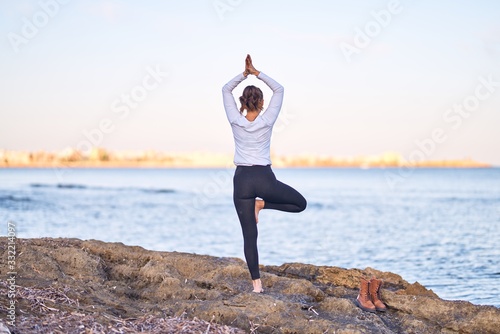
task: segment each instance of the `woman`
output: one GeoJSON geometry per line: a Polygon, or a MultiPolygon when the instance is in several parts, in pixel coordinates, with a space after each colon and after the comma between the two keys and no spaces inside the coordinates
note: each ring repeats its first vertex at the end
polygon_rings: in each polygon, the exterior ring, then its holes
{"type": "Polygon", "coordinates": [[[245,71],[234,78],[223,87],[223,100],[226,114],[231,126],[235,143],[235,149],[234,162],[237,167],[233,179],[234,190],[233,195],[233,200],[241,225],[244,241],[244,253],[253,283],[253,292],[259,293],[263,292],[260,276],[257,243],[258,232],[257,227],[259,211],[263,209],[271,209],[289,212],[302,212],[306,207],[306,200],[301,194],[291,187],[277,180],[271,168],[270,151],[270,142],[273,126],[279,114],[283,100],[284,88],[278,83],[263,73],[254,68],[251,57],[247,55],[245,62],[245,71]],[[244,89],[243,94],[240,98],[241,108],[237,108],[232,92],[237,85],[246,79],[248,75],[254,75],[268,85],[273,92],[268,108],[262,113],[264,101],[262,92],[258,87],[248,86],[244,89]]]}

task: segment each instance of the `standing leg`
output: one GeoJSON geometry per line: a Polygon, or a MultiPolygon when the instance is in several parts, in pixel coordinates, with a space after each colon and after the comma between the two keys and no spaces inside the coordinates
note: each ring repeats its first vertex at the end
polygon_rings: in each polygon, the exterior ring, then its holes
{"type": "Polygon", "coordinates": [[[234,198],[234,202],[242,230],[244,242],[244,252],[246,260],[252,279],[255,280],[260,278],[259,267],[259,262],[257,246],[257,241],[258,233],[254,208],[255,199],[242,199],[234,198]]]}
{"type": "Polygon", "coordinates": [[[255,204],[254,179],[251,167],[238,167],[233,178],[233,187],[234,185],[233,199],[242,230],[244,242],[244,251],[245,257],[252,279],[255,285],[255,280],[259,280],[259,285],[260,283],[259,260],[257,246],[257,240],[258,234],[255,211],[255,204]]]}

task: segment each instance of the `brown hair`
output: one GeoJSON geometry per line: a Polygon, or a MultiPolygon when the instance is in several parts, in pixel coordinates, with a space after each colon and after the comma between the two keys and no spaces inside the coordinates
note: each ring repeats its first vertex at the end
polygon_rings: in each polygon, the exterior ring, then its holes
{"type": "Polygon", "coordinates": [[[263,108],[263,94],[260,88],[250,85],[245,88],[241,97],[239,98],[241,105],[240,112],[242,113],[246,109],[247,111],[252,110],[256,110],[261,111],[263,108]]]}

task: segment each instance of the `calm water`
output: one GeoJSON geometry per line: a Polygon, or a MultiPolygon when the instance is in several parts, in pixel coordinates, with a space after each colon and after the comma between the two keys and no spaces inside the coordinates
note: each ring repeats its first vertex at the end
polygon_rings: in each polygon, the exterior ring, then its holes
{"type": "MultiPolygon", "coordinates": [[[[308,201],[308,209],[299,215],[265,210],[260,213],[259,244],[261,263],[278,265],[287,262],[298,262],[354,268],[370,267],[399,274],[409,282],[417,281],[446,299],[458,299],[500,307],[500,169],[422,169],[400,174],[398,170],[326,169],[275,169],[276,177],[300,190],[308,201]]],[[[241,231],[232,202],[232,169],[0,169],[0,200],[1,234],[6,235],[8,219],[17,222],[18,237],[71,237],[121,242],[154,250],[177,251],[243,258],[241,231]]]]}

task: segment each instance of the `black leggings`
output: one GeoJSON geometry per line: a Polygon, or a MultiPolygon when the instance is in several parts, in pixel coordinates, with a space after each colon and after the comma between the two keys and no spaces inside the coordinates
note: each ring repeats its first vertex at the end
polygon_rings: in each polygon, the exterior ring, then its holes
{"type": "Polygon", "coordinates": [[[253,280],[260,278],[257,244],[258,231],[255,216],[255,201],[256,197],[262,198],[265,202],[264,209],[271,209],[289,212],[302,212],[306,207],[307,203],[304,197],[297,191],[291,187],[277,180],[270,166],[237,166],[233,180],[234,189],[233,196],[234,204],[239,218],[243,234],[244,242],[244,253],[251,276],[253,280]]]}

